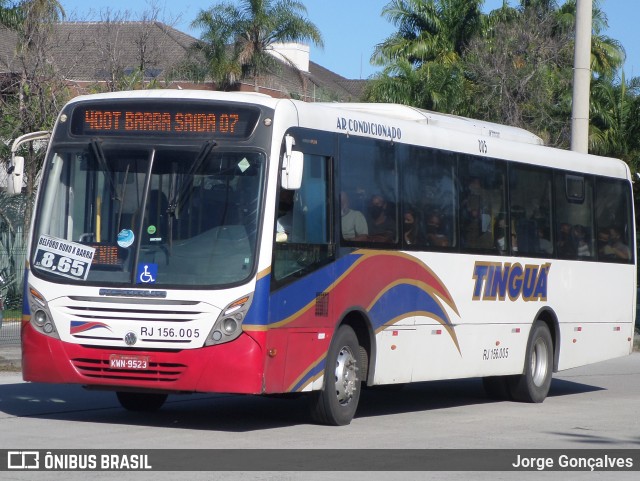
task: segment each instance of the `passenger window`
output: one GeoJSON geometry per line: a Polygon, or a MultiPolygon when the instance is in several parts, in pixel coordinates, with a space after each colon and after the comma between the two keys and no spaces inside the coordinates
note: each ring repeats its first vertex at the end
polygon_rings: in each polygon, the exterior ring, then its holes
{"type": "Polygon", "coordinates": [[[591,177],[571,175],[558,172],[555,177],[556,205],[556,227],[557,231],[556,246],[558,257],[564,259],[595,259],[595,254],[594,222],[592,217],[593,209],[593,182],[591,177]]]}
{"type": "Polygon", "coordinates": [[[459,179],[461,218],[460,218],[462,246],[464,250],[508,252],[511,244],[508,220],[505,210],[505,164],[500,161],[489,159],[464,158],[459,165],[459,179]]]}
{"type": "Polygon", "coordinates": [[[553,246],[551,209],[552,203],[552,172],[523,165],[513,165],[510,169],[510,219],[512,231],[512,250],[518,255],[543,257],[552,255],[554,251],[553,246]]]}
{"type": "Polygon", "coordinates": [[[454,174],[458,155],[426,148],[406,147],[403,151],[403,170],[401,195],[402,205],[402,239],[403,247],[409,249],[414,248],[436,250],[451,249],[457,246],[456,231],[457,216],[454,174]]]}
{"type": "Polygon", "coordinates": [[[340,195],[341,203],[340,211],[341,215],[340,228],[342,242],[373,243],[379,245],[396,243],[398,239],[397,220],[399,220],[397,194],[397,172],[394,145],[388,142],[352,137],[341,140],[339,166],[341,191],[340,195]]]}
{"type": "Polygon", "coordinates": [[[611,179],[598,179],[596,186],[596,208],[597,240],[597,254],[599,260],[610,262],[633,262],[633,251],[628,247],[632,245],[632,230],[634,226],[631,220],[631,201],[628,183],[624,181],[611,179]]]}

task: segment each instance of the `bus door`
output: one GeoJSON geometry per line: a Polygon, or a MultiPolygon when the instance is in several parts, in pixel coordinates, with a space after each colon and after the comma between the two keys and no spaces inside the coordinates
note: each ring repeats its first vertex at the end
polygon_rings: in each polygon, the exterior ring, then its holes
{"type": "Polygon", "coordinates": [[[279,346],[280,357],[270,358],[267,365],[266,392],[293,391],[304,389],[310,381],[303,372],[312,369],[328,348],[333,324],[329,300],[329,290],[334,278],[332,260],[336,257],[333,240],[332,175],[332,156],[304,152],[302,186],[295,190],[284,189],[279,183],[278,190],[271,279],[269,323],[273,328],[269,330],[269,346],[279,346]]]}

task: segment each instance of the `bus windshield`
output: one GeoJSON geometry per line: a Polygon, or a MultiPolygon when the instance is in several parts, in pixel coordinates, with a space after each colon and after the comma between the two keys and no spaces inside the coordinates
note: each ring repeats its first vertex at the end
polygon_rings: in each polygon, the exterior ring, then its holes
{"type": "Polygon", "coordinates": [[[256,255],[256,237],[266,156],[259,151],[222,149],[212,141],[175,145],[131,144],[113,141],[92,140],[81,144],[62,144],[52,147],[47,161],[35,228],[32,268],[37,275],[62,282],[74,281],[105,285],[137,285],[148,284],[179,287],[220,286],[242,282],[251,275],[256,255]]]}

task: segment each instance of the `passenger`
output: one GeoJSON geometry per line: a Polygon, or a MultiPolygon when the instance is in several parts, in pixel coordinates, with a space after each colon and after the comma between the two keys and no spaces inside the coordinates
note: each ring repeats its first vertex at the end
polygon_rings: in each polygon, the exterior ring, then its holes
{"type": "Polygon", "coordinates": [[[280,199],[278,209],[278,215],[276,231],[276,242],[286,242],[289,238],[292,231],[294,201],[295,191],[292,190],[282,189],[280,195],[280,199]]]}
{"type": "Polygon", "coordinates": [[[571,239],[571,225],[567,223],[561,223],[559,227],[557,246],[558,248],[558,255],[562,258],[574,258],[576,254],[575,247],[571,239]]]}
{"type": "Polygon", "coordinates": [[[449,241],[442,229],[442,218],[438,211],[433,211],[428,215],[426,226],[426,236],[428,244],[435,247],[445,247],[449,246],[449,241]]]}
{"type": "Polygon", "coordinates": [[[630,250],[628,246],[622,242],[621,238],[620,229],[613,227],[609,229],[609,239],[607,244],[604,249],[605,258],[627,260],[631,258],[631,254],[630,250]]]}
{"type": "Polygon", "coordinates": [[[599,256],[602,258],[606,258],[607,256],[609,240],[610,236],[609,229],[605,228],[601,228],[598,232],[598,237],[597,241],[598,249],[599,256]]]}
{"type": "Polygon", "coordinates": [[[354,194],[350,199],[350,206],[355,210],[362,212],[366,212],[367,207],[368,203],[368,196],[366,190],[363,186],[356,186],[354,194]]]}
{"type": "Polygon", "coordinates": [[[572,235],[576,253],[577,257],[590,257],[592,256],[590,247],[586,239],[586,230],[584,226],[578,224],[573,227],[572,235]]]}
{"type": "Polygon", "coordinates": [[[353,240],[358,241],[367,239],[368,231],[367,221],[361,212],[350,208],[349,198],[346,192],[341,192],[340,198],[341,206],[341,220],[342,238],[346,240],[353,240]]]}
{"type": "Polygon", "coordinates": [[[538,245],[540,253],[551,254],[553,251],[553,247],[551,241],[549,240],[548,229],[540,227],[537,231],[538,233],[538,245]]]}
{"type": "Polygon", "coordinates": [[[404,234],[404,240],[407,245],[414,245],[420,242],[420,227],[418,219],[413,209],[408,209],[404,215],[403,230],[404,234]]]}
{"type": "Polygon", "coordinates": [[[465,192],[465,197],[462,203],[462,228],[461,233],[464,246],[472,248],[491,248],[490,216],[487,214],[490,210],[486,204],[487,196],[479,177],[471,177],[465,192]]]}
{"type": "Polygon", "coordinates": [[[494,227],[494,238],[495,246],[501,254],[506,251],[507,247],[506,241],[507,237],[506,221],[503,214],[499,214],[495,222],[494,227]]]}
{"type": "Polygon", "coordinates": [[[395,234],[396,229],[394,220],[389,215],[387,211],[387,202],[381,195],[374,195],[371,199],[369,209],[370,220],[369,223],[369,235],[368,240],[376,242],[394,242],[395,234]]]}

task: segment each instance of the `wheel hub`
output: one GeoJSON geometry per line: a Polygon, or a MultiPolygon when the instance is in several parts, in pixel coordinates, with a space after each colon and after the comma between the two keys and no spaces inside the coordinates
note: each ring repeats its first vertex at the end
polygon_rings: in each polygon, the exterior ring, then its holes
{"type": "Polygon", "coordinates": [[[550,360],[548,358],[547,346],[543,339],[538,339],[535,344],[531,359],[531,370],[533,383],[537,386],[540,386],[544,383],[549,367],[550,360]]]}
{"type": "Polygon", "coordinates": [[[357,379],[357,362],[350,348],[346,346],[340,350],[337,356],[335,374],[335,383],[336,393],[338,401],[341,405],[345,405],[349,403],[353,397],[356,391],[357,379]]]}

